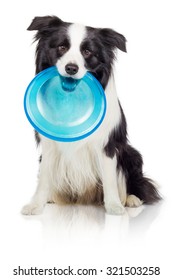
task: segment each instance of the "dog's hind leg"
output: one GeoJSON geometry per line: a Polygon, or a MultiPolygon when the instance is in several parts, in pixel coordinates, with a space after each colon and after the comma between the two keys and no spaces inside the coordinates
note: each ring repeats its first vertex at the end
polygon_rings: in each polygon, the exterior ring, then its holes
{"type": "Polygon", "coordinates": [[[127,207],[138,207],[142,205],[143,203],[143,201],[139,199],[136,195],[130,194],[131,195],[127,195],[126,204],[127,207]]]}
{"type": "Polygon", "coordinates": [[[121,147],[121,149],[119,149],[119,156],[118,161],[119,159],[119,165],[126,176],[127,194],[126,206],[131,207],[137,207],[141,205],[142,203],[149,204],[155,203],[161,199],[161,197],[155,183],[150,179],[144,176],[143,171],[143,160],[141,155],[138,151],[128,144],[125,144],[127,145],[121,147]]]}

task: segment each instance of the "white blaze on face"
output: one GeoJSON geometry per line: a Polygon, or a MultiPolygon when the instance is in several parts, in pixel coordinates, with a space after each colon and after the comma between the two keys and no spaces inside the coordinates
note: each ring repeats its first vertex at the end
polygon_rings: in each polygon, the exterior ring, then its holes
{"type": "Polygon", "coordinates": [[[84,65],[85,63],[84,59],[80,51],[80,47],[81,43],[84,39],[86,36],[86,30],[85,26],[78,24],[71,24],[69,27],[68,31],[68,35],[70,40],[70,47],[68,51],[58,60],[56,65],[58,69],[58,70],[62,76],[70,76],[66,73],[65,68],[65,66],[68,64],[73,63],[71,64],[76,64],[79,68],[78,72],[74,75],[73,74],[73,78],[79,79],[83,77],[86,73],[87,70],[84,65]]]}

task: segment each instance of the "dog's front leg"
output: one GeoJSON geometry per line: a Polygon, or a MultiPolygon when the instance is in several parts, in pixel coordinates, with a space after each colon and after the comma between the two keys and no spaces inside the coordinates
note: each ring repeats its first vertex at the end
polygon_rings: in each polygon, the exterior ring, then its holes
{"type": "Polygon", "coordinates": [[[32,199],[31,198],[31,202],[23,207],[21,213],[24,215],[36,215],[41,214],[44,208],[44,207],[48,200],[49,192],[49,182],[48,169],[43,159],[40,165],[40,166],[40,168],[39,179],[37,189],[32,199]]]}
{"type": "Polygon", "coordinates": [[[102,178],[104,197],[104,203],[106,211],[108,214],[117,215],[122,215],[124,212],[124,208],[121,203],[118,191],[117,172],[116,166],[117,164],[116,159],[116,155],[113,159],[109,157],[107,157],[104,153],[103,158],[103,163],[102,178]]]}

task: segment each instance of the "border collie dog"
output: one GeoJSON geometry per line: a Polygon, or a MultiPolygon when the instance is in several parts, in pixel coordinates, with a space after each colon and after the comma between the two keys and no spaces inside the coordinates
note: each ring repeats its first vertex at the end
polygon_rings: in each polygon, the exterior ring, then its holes
{"type": "Polygon", "coordinates": [[[38,214],[42,212],[44,207],[47,202],[53,202],[78,203],[104,205],[106,212],[110,214],[120,215],[124,213],[125,206],[132,207],[139,207],[142,203],[151,204],[161,199],[157,189],[152,181],[144,176],[142,169],[143,162],[141,154],[130,145],[127,138],[127,130],[125,117],[116,93],[116,89],[114,79],[113,64],[117,48],[126,53],[126,40],[124,36],[109,28],[95,28],[86,26],[79,24],[65,22],[55,16],[47,16],[43,17],[35,17],[27,30],[37,30],[35,38],[38,43],[36,51],[36,74],[51,66],[55,65],[62,76],[69,77],[76,79],[81,79],[88,71],[93,74],[101,84],[105,91],[107,102],[107,110],[105,118],[99,128],[91,135],[83,140],[67,143],[53,141],[35,132],[36,142],[42,146],[42,154],[40,158],[40,166],[37,189],[30,203],[22,208],[22,213],[26,215],[38,214]]]}

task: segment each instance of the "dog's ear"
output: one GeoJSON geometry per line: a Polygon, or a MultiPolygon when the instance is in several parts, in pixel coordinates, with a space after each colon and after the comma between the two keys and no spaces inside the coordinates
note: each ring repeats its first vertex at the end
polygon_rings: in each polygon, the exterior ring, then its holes
{"type": "Polygon", "coordinates": [[[41,31],[47,29],[47,28],[56,27],[62,23],[63,21],[59,18],[55,16],[46,16],[42,17],[35,17],[28,28],[26,29],[30,31],[34,30],[41,31]]]}
{"type": "Polygon", "coordinates": [[[106,46],[112,49],[117,48],[124,52],[126,52],[126,39],[122,34],[118,33],[115,31],[111,29],[107,28],[103,28],[102,30],[101,28],[99,32],[103,42],[106,46]]]}

